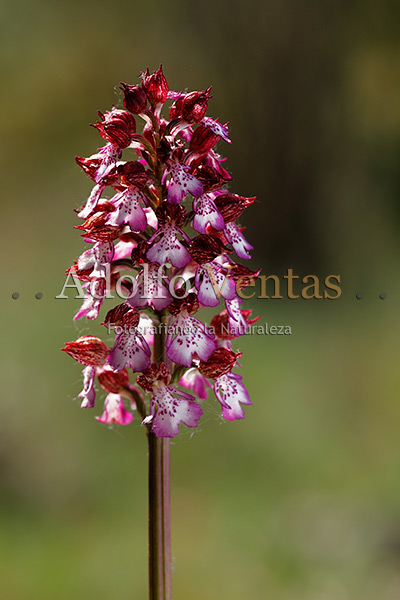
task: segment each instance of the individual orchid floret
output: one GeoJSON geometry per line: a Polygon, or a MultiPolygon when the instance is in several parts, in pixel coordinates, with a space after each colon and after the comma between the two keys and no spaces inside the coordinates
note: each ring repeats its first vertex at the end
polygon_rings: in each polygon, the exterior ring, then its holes
{"type": "Polygon", "coordinates": [[[150,405],[150,414],[144,421],[144,423],[151,423],[153,433],[158,437],[164,437],[171,438],[176,436],[179,432],[179,425],[182,423],[189,427],[197,427],[202,411],[201,407],[195,402],[195,398],[189,394],[178,389],[174,386],[168,385],[170,378],[168,371],[164,363],[161,363],[159,367],[154,364],[142,375],[137,378],[137,382],[144,389],[152,394],[150,405]]]}
{"type": "Polygon", "coordinates": [[[164,202],[161,206],[157,208],[156,213],[158,220],[159,229],[153,235],[148,242],[149,248],[146,255],[147,259],[151,262],[161,265],[171,262],[174,267],[182,268],[190,262],[190,255],[188,251],[179,240],[177,236],[182,236],[185,241],[190,245],[190,239],[187,235],[179,226],[183,221],[185,213],[185,209],[180,206],[174,206],[168,205],[168,202],[164,202]],[[162,236],[158,242],[154,243],[158,236],[162,236]]]}
{"type": "Polygon", "coordinates": [[[174,204],[179,204],[185,197],[189,193],[196,197],[200,196],[203,192],[203,187],[200,181],[190,173],[190,167],[181,163],[176,159],[171,159],[167,165],[167,171],[171,176],[168,188],[168,193],[167,198],[169,203],[174,204]]]}
{"type": "Polygon", "coordinates": [[[136,308],[148,305],[159,311],[167,307],[173,299],[169,289],[170,282],[166,276],[161,274],[162,266],[154,263],[144,263],[140,272],[136,278],[136,289],[127,299],[127,304],[136,308]]]}
{"type": "Polygon", "coordinates": [[[216,262],[206,263],[198,267],[195,278],[195,285],[198,292],[199,301],[202,306],[211,307],[216,307],[220,302],[221,295],[226,300],[233,300],[236,296],[236,285],[233,279],[229,278],[229,271],[217,263],[216,262]]]}
{"type": "Polygon", "coordinates": [[[65,347],[60,349],[68,354],[78,362],[87,366],[96,366],[105,364],[109,352],[109,348],[104,343],[101,339],[91,335],[85,335],[72,342],[65,343],[65,347]]]}
{"type": "Polygon", "coordinates": [[[108,357],[108,363],[114,370],[119,371],[129,366],[135,372],[139,372],[144,370],[149,366],[150,362],[151,351],[144,337],[138,329],[140,316],[138,312],[125,304],[118,306],[107,314],[104,324],[110,327],[118,327],[122,329],[121,333],[117,333],[114,345],[108,357]]]}
{"type": "Polygon", "coordinates": [[[136,123],[134,118],[130,112],[113,107],[111,111],[106,111],[105,114],[98,112],[100,119],[96,124],[92,124],[98,131],[103,139],[104,139],[111,144],[121,149],[126,148],[131,144],[132,136],[136,131],[136,123]]]}
{"type": "Polygon", "coordinates": [[[133,414],[125,409],[123,399],[120,394],[109,393],[105,399],[104,410],[103,414],[101,416],[96,418],[99,422],[110,425],[114,424],[123,425],[129,425],[133,419],[133,414]]]}
{"type": "Polygon", "coordinates": [[[161,64],[158,70],[151,74],[149,72],[149,68],[146,69],[145,73],[142,73],[142,85],[146,93],[148,99],[150,103],[154,106],[164,103],[167,100],[169,87],[167,82],[163,74],[162,70],[162,66],[161,64]]]}
{"type": "Polygon", "coordinates": [[[193,200],[193,210],[195,214],[193,221],[193,228],[200,233],[205,234],[208,226],[212,227],[216,230],[220,230],[224,228],[225,222],[222,216],[209,194],[204,194],[193,200]]]}
{"type": "Polygon", "coordinates": [[[207,386],[210,387],[210,385],[206,378],[200,373],[198,369],[194,367],[187,370],[182,376],[179,380],[178,384],[192,391],[199,398],[203,400],[207,400],[207,386]]]}
{"type": "Polygon", "coordinates": [[[217,377],[214,382],[214,391],[217,399],[220,403],[222,407],[222,414],[224,418],[231,421],[245,418],[245,414],[242,405],[251,405],[252,403],[249,398],[249,394],[241,380],[243,379],[239,374],[229,373],[217,377]]]}
{"type": "Polygon", "coordinates": [[[108,362],[114,370],[120,370],[127,366],[131,368],[135,372],[139,372],[145,370],[150,363],[151,351],[143,335],[135,327],[130,327],[127,331],[123,331],[116,336],[115,343],[109,355],[108,362]]]}
{"type": "Polygon", "coordinates": [[[198,123],[203,119],[207,110],[208,103],[210,96],[211,86],[207,89],[202,91],[194,91],[178,98],[170,110],[170,119],[182,119],[184,122],[189,124],[198,123]]]}
{"type": "Polygon", "coordinates": [[[225,303],[228,315],[228,319],[230,331],[235,334],[236,337],[242,335],[244,335],[249,327],[249,323],[246,317],[246,311],[242,311],[240,307],[242,302],[239,298],[235,298],[232,300],[227,300],[225,303]]]}
{"type": "Polygon", "coordinates": [[[131,85],[121,82],[121,88],[124,93],[124,99],[123,103],[125,108],[133,114],[139,114],[143,113],[147,106],[147,96],[146,92],[142,86],[138,85],[131,85]]]}
{"type": "Polygon", "coordinates": [[[94,381],[96,373],[96,367],[91,366],[87,366],[82,372],[83,376],[83,387],[82,391],[78,395],[78,397],[81,398],[81,408],[93,408],[95,401],[95,396],[94,381]]]}
{"type": "Polygon", "coordinates": [[[233,221],[226,224],[224,231],[227,240],[230,242],[238,257],[244,259],[250,259],[251,257],[249,253],[253,248],[240,231],[233,221]]]}
{"type": "Polygon", "coordinates": [[[194,357],[207,360],[215,348],[215,337],[207,328],[204,324],[192,316],[184,309],[178,316],[171,326],[171,331],[169,331],[166,340],[167,355],[173,362],[187,367],[191,366],[194,357]]]}
{"type": "MultiPolygon", "coordinates": [[[[164,224],[154,235],[149,241],[150,245],[158,236],[162,235],[161,239],[150,247],[147,253],[147,257],[149,261],[157,263],[160,265],[170,262],[177,268],[182,268],[190,262],[190,255],[188,251],[179,240],[178,236],[183,234],[182,230],[175,225],[171,224],[164,224]]],[[[184,235],[184,239],[188,239],[186,235],[184,235]]]]}
{"type": "Polygon", "coordinates": [[[107,223],[110,225],[116,226],[127,223],[132,231],[144,231],[147,226],[147,219],[142,204],[147,205],[147,201],[143,193],[134,187],[130,187],[114,196],[111,200],[117,209],[108,216],[107,223]]]}
{"type": "Polygon", "coordinates": [[[217,121],[218,119],[215,120],[210,117],[204,117],[201,121],[201,125],[206,128],[219,137],[223,139],[226,143],[231,143],[228,130],[227,124],[223,125],[217,121]]]}

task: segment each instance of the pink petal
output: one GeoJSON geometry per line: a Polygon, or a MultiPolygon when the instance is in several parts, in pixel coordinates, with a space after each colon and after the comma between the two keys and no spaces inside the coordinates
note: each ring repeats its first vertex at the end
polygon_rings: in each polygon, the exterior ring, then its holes
{"type": "Polygon", "coordinates": [[[118,394],[109,393],[105,400],[104,411],[101,417],[95,417],[100,422],[106,424],[110,424],[127,425],[131,423],[133,419],[133,415],[125,409],[122,397],[118,394]]]}
{"type": "Polygon", "coordinates": [[[193,228],[200,233],[206,233],[207,226],[210,225],[216,230],[220,230],[224,228],[225,224],[224,220],[213,201],[206,193],[193,200],[193,209],[195,213],[193,221],[193,228]]]}
{"type": "Polygon", "coordinates": [[[96,370],[96,368],[92,366],[87,366],[82,370],[83,376],[83,390],[79,393],[78,397],[82,399],[81,408],[91,408],[94,406],[95,398],[94,381],[96,370]]]}
{"type": "Polygon", "coordinates": [[[222,415],[228,420],[242,419],[245,418],[245,414],[241,404],[250,405],[253,403],[249,400],[249,395],[245,387],[241,381],[241,376],[231,373],[216,378],[214,384],[214,391],[216,396],[222,407],[222,415]]]}
{"type": "Polygon", "coordinates": [[[139,332],[124,332],[117,335],[114,346],[109,355],[107,363],[115,370],[121,370],[126,366],[131,367],[134,372],[140,372],[145,370],[150,364],[150,356],[151,352],[147,343],[139,332]]]}
{"type": "Polygon", "coordinates": [[[224,231],[227,239],[232,245],[238,257],[245,259],[250,259],[251,257],[249,253],[253,248],[246,239],[242,233],[238,229],[235,223],[231,222],[227,223],[224,231]]]}
{"type": "Polygon", "coordinates": [[[216,268],[213,263],[208,263],[205,265],[199,266],[196,272],[195,281],[195,285],[198,292],[198,297],[199,301],[203,306],[212,307],[218,306],[221,296],[228,301],[236,298],[236,285],[233,279],[232,279],[227,276],[227,272],[223,272],[216,268]]]}
{"type": "Polygon", "coordinates": [[[216,120],[214,120],[210,117],[204,117],[201,122],[203,126],[211,130],[215,134],[219,136],[228,143],[231,143],[231,140],[229,138],[228,127],[223,125],[216,120]]]}
{"type": "Polygon", "coordinates": [[[147,252],[147,257],[151,262],[155,262],[161,265],[170,262],[177,268],[181,268],[190,262],[190,254],[186,249],[179,241],[177,237],[177,230],[175,226],[171,225],[165,225],[162,229],[163,237],[150,248],[147,252]]]}
{"type": "Polygon", "coordinates": [[[182,423],[189,427],[197,427],[200,418],[202,414],[202,408],[195,402],[193,397],[189,395],[174,389],[172,386],[166,386],[155,389],[152,399],[152,412],[155,412],[152,424],[152,429],[157,437],[166,437],[171,438],[176,436],[179,432],[179,425],[182,423]]]}
{"type": "Polygon", "coordinates": [[[207,360],[215,349],[215,344],[214,337],[206,329],[205,325],[193,317],[183,314],[178,317],[172,327],[175,333],[168,337],[166,342],[167,352],[167,356],[176,363],[187,367],[191,366],[194,353],[202,360],[207,360]]]}
{"type": "Polygon", "coordinates": [[[85,206],[78,214],[78,217],[85,219],[89,216],[96,207],[105,188],[105,186],[100,184],[96,184],[93,188],[85,206]]]}

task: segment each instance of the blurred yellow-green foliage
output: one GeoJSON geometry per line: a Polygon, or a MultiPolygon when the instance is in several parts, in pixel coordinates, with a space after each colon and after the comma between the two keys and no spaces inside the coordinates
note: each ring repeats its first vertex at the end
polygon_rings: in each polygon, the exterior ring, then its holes
{"type": "Polygon", "coordinates": [[[86,198],[90,185],[74,162],[74,154],[90,155],[98,145],[97,133],[86,125],[96,119],[96,111],[121,103],[119,81],[136,82],[139,71],[162,64],[172,89],[214,87],[208,113],[230,123],[233,145],[224,147],[234,179],[231,190],[259,198],[242,219],[255,249],[253,264],[266,273],[283,274],[290,266],[299,274],[341,274],[343,295],[337,301],[263,300],[251,303],[263,323],[291,325],[292,336],[246,336],[235,344],[243,353],[243,374],[254,403],[243,422],[222,423],[216,401],[209,400],[199,432],[184,431],[172,447],[174,598],[196,600],[267,600],[398,600],[400,585],[399,319],[400,69],[400,3],[395,0],[266,0],[262,2],[172,0],[168,2],[3,0],[1,11],[1,93],[2,241],[0,457],[0,596],[6,600],[117,600],[146,598],[146,438],[139,424],[110,431],[93,420],[93,412],[79,410],[80,368],[57,349],[80,334],[100,331],[98,324],[72,322],[77,300],[54,300],[63,283],[63,273],[83,248],[73,210],[86,198]]]}

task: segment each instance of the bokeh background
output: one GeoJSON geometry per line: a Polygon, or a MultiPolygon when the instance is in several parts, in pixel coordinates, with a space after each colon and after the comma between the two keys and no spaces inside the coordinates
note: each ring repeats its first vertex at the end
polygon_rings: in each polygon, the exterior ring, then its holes
{"type": "Polygon", "coordinates": [[[255,248],[252,266],[262,266],[264,274],[283,274],[292,267],[296,274],[341,274],[343,295],[339,300],[262,300],[250,302],[263,323],[292,326],[292,336],[247,336],[235,344],[243,353],[243,374],[254,403],[243,422],[223,423],[216,402],[209,398],[200,430],[183,432],[172,447],[174,598],[196,600],[265,600],[397,600],[400,593],[399,319],[400,129],[400,4],[395,0],[265,0],[261,2],[172,0],[163,2],[48,0],[3,0],[1,7],[1,167],[2,173],[1,238],[2,243],[0,457],[0,585],[3,600],[57,600],[146,598],[147,581],[146,437],[139,425],[111,430],[95,422],[92,411],[79,411],[80,367],[58,350],[65,341],[100,329],[98,325],[72,322],[77,300],[53,300],[62,287],[64,271],[83,249],[73,210],[85,199],[91,186],[74,162],[75,154],[90,155],[98,145],[97,131],[87,126],[96,119],[96,112],[121,103],[119,81],[136,82],[140,70],[157,68],[161,61],[172,89],[200,89],[214,85],[208,114],[230,121],[232,145],[219,148],[227,154],[234,179],[231,190],[259,197],[242,221],[255,248]]]}

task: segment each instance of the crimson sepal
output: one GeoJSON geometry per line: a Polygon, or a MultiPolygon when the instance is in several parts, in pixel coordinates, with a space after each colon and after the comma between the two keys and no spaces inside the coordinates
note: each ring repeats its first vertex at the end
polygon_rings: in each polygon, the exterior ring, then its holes
{"type": "Polygon", "coordinates": [[[214,379],[230,372],[235,364],[236,360],[243,354],[241,352],[237,353],[222,347],[215,349],[207,361],[200,361],[198,369],[203,376],[214,379]]]}
{"type": "Polygon", "coordinates": [[[193,260],[199,264],[211,262],[223,252],[224,246],[221,240],[217,237],[206,234],[200,234],[192,239],[189,249],[189,252],[193,260]]]}
{"type": "Polygon", "coordinates": [[[104,114],[99,111],[99,116],[101,120],[96,123],[91,125],[97,129],[103,139],[121,148],[125,148],[129,146],[132,140],[132,136],[136,131],[136,123],[132,114],[125,110],[117,109],[114,106],[111,111],[108,111],[104,114]]]}
{"type": "Polygon", "coordinates": [[[233,193],[223,193],[216,197],[214,201],[226,224],[227,223],[233,221],[240,217],[244,210],[255,201],[256,197],[247,198],[233,193]]]}
{"type": "Polygon", "coordinates": [[[136,309],[131,307],[124,303],[115,307],[108,312],[104,321],[102,325],[114,328],[115,327],[136,327],[139,323],[140,317],[140,313],[136,309]]]}
{"type": "MultiPolygon", "coordinates": [[[[231,340],[238,337],[237,331],[236,333],[231,330],[229,320],[229,315],[226,309],[219,314],[214,316],[211,320],[210,325],[215,333],[216,337],[222,340],[231,340]]],[[[242,315],[247,324],[250,325],[254,323],[259,320],[260,316],[250,319],[252,310],[241,310],[242,315]]]]}
{"type": "Polygon", "coordinates": [[[149,73],[149,69],[147,68],[145,73],[142,73],[142,84],[150,103],[153,105],[160,103],[163,103],[167,100],[169,88],[165,77],[162,71],[162,66],[161,64],[158,70],[151,74],[149,73]]]}
{"type": "Polygon", "coordinates": [[[128,372],[125,368],[119,371],[113,371],[112,368],[107,365],[102,367],[98,368],[97,373],[97,378],[101,387],[108,392],[117,394],[129,387],[129,376],[128,372]]]}
{"type": "Polygon", "coordinates": [[[138,85],[132,85],[121,82],[120,88],[124,94],[124,98],[123,103],[125,108],[134,114],[140,114],[146,109],[147,105],[147,96],[145,91],[142,86],[138,85]]]}
{"type": "Polygon", "coordinates": [[[87,366],[98,366],[104,364],[109,353],[109,348],[104,343],[104,342],[95,336],[87,335],[88,336],[83,336],[72,342],[65,342],[65,348],[60,349],[68,354],[78,362],[87,366]]]}

